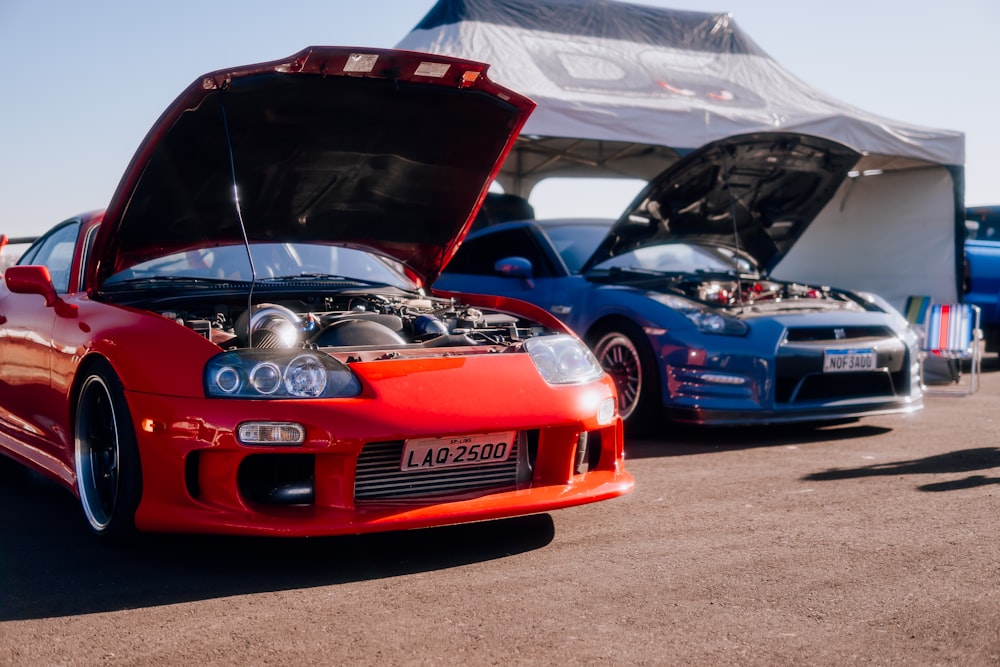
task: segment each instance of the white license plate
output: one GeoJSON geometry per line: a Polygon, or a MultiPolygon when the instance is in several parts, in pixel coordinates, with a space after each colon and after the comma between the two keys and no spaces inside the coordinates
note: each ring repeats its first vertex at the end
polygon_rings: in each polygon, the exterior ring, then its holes
{"type": "Polygon", "coordinates": [[[501,462],[507,460],[514,448],[516,431],[480,434],[441,438],[410,439],[405,441],[400,467],[401,471],[412,471],[476,465],[501,462]]]}
{"type": "Polygon", "coordinates": [[[874,371],[877,367],[876,352],[872,349],[845,349],[843,350],[826,350],[824,354],[824,372],[841,372],[874,371]]]}

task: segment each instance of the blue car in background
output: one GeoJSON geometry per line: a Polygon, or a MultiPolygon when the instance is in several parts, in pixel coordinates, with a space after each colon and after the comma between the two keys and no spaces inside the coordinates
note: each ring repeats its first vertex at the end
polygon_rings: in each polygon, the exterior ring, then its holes
{"type": "Polygon", "coordinates": [[[771,279],[766,273],[787,251],[836,190],[858,155],[840,144],[804,135],[766,133],[727,138],[691,153],[650,182],[618,220],[522,220],[489,225],[470,234],[434,285],[435,290],[504,295],[533,303],[557,315],[590,345],[606,371],[616,379],[620,411],[633,432],[649,431],[663,420],[723,425],[832,420],[915,410],[922,406],[916,336],[901,315],[878,296],[771,279]]]}
{"type": "Polygon", "coordinates": [[[965,302],[979,306],[981,310],[981,326],[984,335],[986,351],[1000,351],[1000,309],[997,304],[1000,297],[1000,205],[967,207],[966,212],[965,269],[965,302]]]}

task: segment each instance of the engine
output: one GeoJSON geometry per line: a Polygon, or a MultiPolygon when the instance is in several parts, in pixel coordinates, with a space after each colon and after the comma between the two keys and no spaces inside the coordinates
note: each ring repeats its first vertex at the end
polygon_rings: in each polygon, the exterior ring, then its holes
{"type": "Polygon", "coordinates": [[[391,297],[377,294],[366,294],[361,296],[325,298],[321,305],[294,300],[263,302],[249,309],[244,304],[184,310],[160,311],[161,315],[172,319],[208,338],[225,349],[250,348],[386,348],[479,345],[507,345],[539,333],[542,329],[534,323],[524,323],[515,316],[503,313],[483,311],[448,299],[391,297]]]}
{"type": "Polygon", "coordinates": [[[691,280],[681,282],[677,286],[685,297],[710,305],[721,306],[751,305],[757,302],[808,299],[812,300],[829,299],[834,297],[829,289],[762,279],[749,279],[741,281],[729,280],[713,280],[709,281],[691,280]]]}

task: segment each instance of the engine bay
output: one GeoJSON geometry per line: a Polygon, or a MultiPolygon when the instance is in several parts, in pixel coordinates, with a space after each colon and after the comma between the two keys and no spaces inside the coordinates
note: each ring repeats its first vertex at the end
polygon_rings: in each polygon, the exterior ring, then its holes
{"type": "Polygon", "coordinates": [[[634,287],[673,295],[714,308],[741,310],[765,309],[770,312],[794,309],[830,310],[835,309],[866,310],[865,306],[851,293],[826,286],[818,286],[775,280],[756,274],[737,275],[733,272],[664,272],[615,267],[608,271],[590,275],[589,280],[634,287]]]}
{"type": "Polygon", "coordinates": [[[837,295],[828,288],[819,288],[806,285],[761,279],[729,280],[714,280],[708,281],[695,279],[680,282],[677,287],[685,297],[710,305],[719,306],[745,306],[764,301],[798,300],[803,299],[814,300],[835,299],[837,295]]]}
{"type": "Polygon", "coordinates": [[[526,322],[514,315],[472,307],[454,300],[413,294],[367,292],[291,298],[266,298],[248,308],[246,298],[207,302],[185,300],[183,308],[155,309],[160,315],[169,318],[207,338],[225,350],[248,348],[300,348],[325,349],[333,353],[480,346],[507,348],[533,336],[551,332],[534,322],[526,322]]]}

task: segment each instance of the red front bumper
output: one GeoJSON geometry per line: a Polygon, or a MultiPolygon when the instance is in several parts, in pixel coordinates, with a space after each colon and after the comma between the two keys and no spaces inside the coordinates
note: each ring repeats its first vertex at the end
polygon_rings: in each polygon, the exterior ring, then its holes
{"type": "Polygon", "coordinates": [[[127,396],[139,445],[144,489],[136,517],[136,527],[143,531],[198,532],[292,536],[347,534],[418,528],[531,514],[612,498],[630,492],[635,481],[624,469],[622,423],[617,416],[607,425],[597,424],[596,406],[600,399],[613,395],[609,380],[578,387],[561,387],[550,393],[555,399],[539,400],[528,392],[512,406],[507,402],[502,411],[459,409],[446,416],[417,405],[402,387],[381,384],[378,399],[371,395],[348,399],[296,401],[258,401],[178,398],[128,392],[127,396]],[[401,499],[354,500],[358,457],[367,443],[495,431],[500,429],[529,430],[534,434],[530,478],[495,487],[401,499]],[[307,464],[313,490],[306,503],[270,504],[248,496],[245,463],[252,457],[301,457],[307,464]],[[293,421],[306,427],[306,442],[296,446],[248,446],[238,443],[234,434],[239,423],[251,420],[293,421]],[[580,434],[587,431],[598,447],[584,473],[577,469],[580,434]]]}

